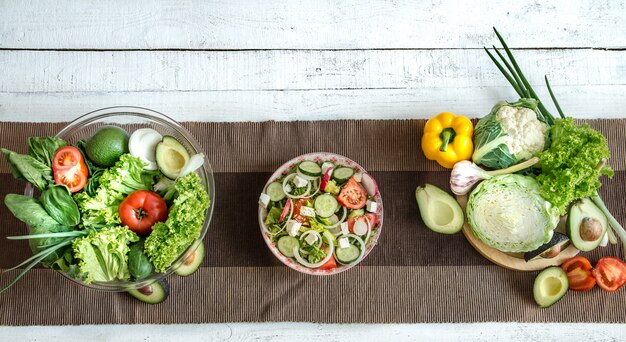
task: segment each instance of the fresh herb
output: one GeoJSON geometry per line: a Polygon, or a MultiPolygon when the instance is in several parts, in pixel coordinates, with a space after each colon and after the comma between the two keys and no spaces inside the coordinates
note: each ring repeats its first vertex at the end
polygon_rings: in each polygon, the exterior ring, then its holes
{"type": "Polygon", "coordinates": [[[52,137],[29,137],[27,141],[28,147],[28,154],[45,164],[51,167],[53,157],[56,151],[60,148],[68,145],[67,141],[57,137],[52,137]]]}
{"type": "Polygon", "coordinates": [[[43,191],[41,195],[41,202],[48,214],[60,224],[68,226],[75,226],[79,224],[80,220],[80,213],[78,207],[66,185],[54,185],[43,191]]]}
{"type": "Polygon", "coordinates": [[[14,178],[27,181],[32,184],[37,188],[42,191],[48,187],[48,185],[53,184],[53,176],[51,167],[32,156],[19,154],[6,149],[1,149],[11,169],[12,174],[14,178]]]}

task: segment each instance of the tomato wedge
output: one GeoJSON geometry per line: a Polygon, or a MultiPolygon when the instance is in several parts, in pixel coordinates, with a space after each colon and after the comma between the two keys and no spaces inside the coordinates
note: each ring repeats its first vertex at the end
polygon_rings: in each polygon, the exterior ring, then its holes
{"type": "Polygon", "coordinates": [[[162,222],[166,220],[168,213],[167,205],[163,199],[157,194],[153,192],[145,190],[138,190],[127,196],[121,203],[118,210],[122,224],[126,226],[132,231],[143,236],[150,234],[152,230],[152,226],[157,222],[162,222]]]}
{"type": "Polygon", "coordinates": [[[618,258],[612,257],[602,257],[597,263],[593,273],[599,287],[608,292],[613,292],[619,290],[626,282],[626,264],[618,258]]]}
{"type": "Polygon", "coordinates": [[[596,281],[592,273],[592,266],[588,259],[582,256],[576,256],[565,261],[560,267],[566,272],[569,283],[569,289],[576,291],[587,291],[592,289],[595,285],[596,281]]]}
{"type": "Polygon", "coordinates": [[[70,192],[74,193],[79,191],[86,185],[89,174],[88,168],[84,160],[82,153],[76,148],[72,146],[64,146],[55,151],[52,162],[52,166],[55,184],[63,184],[67,186],[70,192]]]}
{"type": "Polygon", "coordinates": [[[337,199],[340,204],[347,208],[352,209],[358,209],[362,208],[366,205],[367,197],[367,192],[352,176],[343,187],[337,199]]]}
{"type": "Polygon", "coordinates": [[[334,257],[331,257],[328,261],[318,268],[324,270],[332,269],[337,267],[337,264],[334,257]]]}
{"type": "Polygon", "coordinates": [[[294,207],[294,209],[292,218],[298,222],[303,223],[308,222],[308,218],[305,216],[300,214],[300,210],[303,205],[307,206],[306,205],[311,203],[309,199],[299,199],[295,202],[294,207]]]}

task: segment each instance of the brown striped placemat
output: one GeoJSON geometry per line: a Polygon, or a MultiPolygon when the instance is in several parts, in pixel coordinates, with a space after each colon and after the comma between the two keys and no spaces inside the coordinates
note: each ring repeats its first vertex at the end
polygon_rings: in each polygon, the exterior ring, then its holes
{"type": "MultiPolygon", "coordinates": [[[[170,277],[171,295],[164,303],[154,306],[141,303],[124,294],[94,291],[75,284],[47,269],[37,268],[24,277],[18,284],[0,296],[0,325],[32,325],[243,322],[276,321],[304,321],[334,323],[480,322],[495,321],[548,322],[626,322],[626,290],[608,294],[597,289],[586,293],[570,293],[559,303],[548,309],[538,309],[532,298],[532,284],[535,273],[515,272],[494,266],[473,250],[462,234],[450,236],[433,233],[422,225],[414,197],[414,188],[426,182],[447,188],[449,173],[423,157],[419,147],[424,120],[367,120],[355,121],[232,123],[188,123],[184,124],[201,143],[215,171],[216,195],[214,218],[206,238],[207,253],[202,269],[188,278],[170,277]],[[331,151],[354,159],[371,172],[378,182],[385,206],[385,223],[378,245],[359,266],[333,277],[305,276],[281,265],[267,249],[260,234],[256,214],[258,195],[272,171],[292,157],[312,151],[331,151]]],[[[602,192],[608,206],[621,222],[626,222],[626,204],[623,199],[623,190],[626,185],[626,120],[592,120],[591,124],[607,136],[613,152],[611,163],[618,172],[612,180],[606,180],[602,192]]],[[[5,240],[1,237],[25,233],[25,227],[0,205],[0,270],[8,268],[31,255],[26,243],[5,240]]],[[[54,134],[63,127],[63,123],[6,123],[0,123],[0,146],[25,153],[27,136],[54,134]]],[[[24,184],[11,178],[6,161],[0,162],[0,201],[8,193],[22,192],[24,184]]],[[[603,255],[622,255],[618,247],[612,246],[586,254],[593,262],[603,255]]],[[[0,284],[5,284],[17,272],[8,272],[0,277],[0,284]]]]}

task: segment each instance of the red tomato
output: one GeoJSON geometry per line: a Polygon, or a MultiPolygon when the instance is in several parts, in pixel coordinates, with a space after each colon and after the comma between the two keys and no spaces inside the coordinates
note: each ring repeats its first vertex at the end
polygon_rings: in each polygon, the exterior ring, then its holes
{"type": "Polygon", "coordinates": [[[300,210],[302,206],[310,203],[310,200],[306,199],[302,198],[304,199],[299,199],[295,202],[293,214],[292,218],[298,222],[303,223],[304,223],[308,222],[308,218],[305,216],[300,214],[300,210]]]}
{"type": "Polygon", "coordinates": [[[74,193],[79,191],[86,185],[89,174],[87,165],[85,163],[82,153],[76,148],[72,146],[67,146],[57,149],[53,155],[52,166],[55,184],[63,184],[67,186],[70,192],[74,193]]]}
{"type": "Polygon", "coordinates": [[[591,262],[590,264],[589,260],[582,256],[576,256],[566,260],[561,266],[561,267],[566,273],[571,271],[577,268],[579,268],[585,271],[591,271],[592,269],[591,262]]]}
{"type": "Polygon", "coordinates": [[[593,273],[598,285],[604,290],[608,292],[613,292],[619,290],[626,282],[626,264],[618,258],[612,257],[603,257],[597,262],[593,273]]]}
{"type": "Polygon", "coordinates": [[[352,176],[343,187],[337,199],[340,204],[349,209],[358,209],[362,208],[366,205],[367,197],[367,192],[352,176]]]}
{"type": "Polygon", "coordinates": [[[131,230],[139,235],[146,235],[150,234],[152,226],[157,222],[165,221],[168,215],[167,206],[164,200],[157,194],[153,192],[145,190],[140,190],[132,193],[123,200],[119,207],[119,214],[123,225],[126,225],[131,230]]]}
{"type": "Polygon", "coordinates": [[[326,263],[319,267],[319,269],[325,270],[332,269],[337,267],[337,264],[334,258],[335,257],[331,257],[326,263]]]}
{"type": "Polygon", "coordinates": [[[369,220],[370,228],[373,229],[378,223],[378,219],[377,215],[372,213],[368,213],[363,216],[360,216],[348,219],[348,228],[351,233],[355,233],[354,232],[353,228],[356,221],[360,220],[364,220],[365,217],[369,220]]]}
{"type": "Polygon", "coordinates": [[[561,267],[567,274],[570,289],[576,291],[587,291],[595,287],[596,281],[592,273],[592,266],[588,259],[582,256],[576,256],[565,261],[561,266],[561,267]]]}

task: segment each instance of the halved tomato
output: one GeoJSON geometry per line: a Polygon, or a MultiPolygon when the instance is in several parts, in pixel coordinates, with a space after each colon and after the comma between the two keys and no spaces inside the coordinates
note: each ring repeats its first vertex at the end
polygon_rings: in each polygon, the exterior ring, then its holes
{"type": "Polygon", "coordinates": [[[602,257],[596,264],[593,274],[598,285],[604,290],[608,292],[613,292],[619,290],[626,282],[626,264],[618,258],[612,257],[602,257]]]}
{"type": "Polygon", "coordinates": [[[367,197],[367,192],[352,176],[343,187],[337,199],[340,204],[347,208],[352,209],[358,209],[362,208],[366,205],[367,197]]]}
{"type": "Polygon", "coordinates": [[[70,192],[74,193],[79,191],[86,185],[89,173],[82,154],[78,149],[72,146],[65,146],[58,149],[53,155],[52,166],[55,184],[63,184],[67,186],[70,192]]]}
{"type": "Polygon", "coordinates": [[[569,283],[569,289],[576,291],[587,291],[595,287],[596,281],[592,273],[592,266],[588,259],[582,256],[576,256],[565,261],[560,267],[566,272],[569,283]]]}

